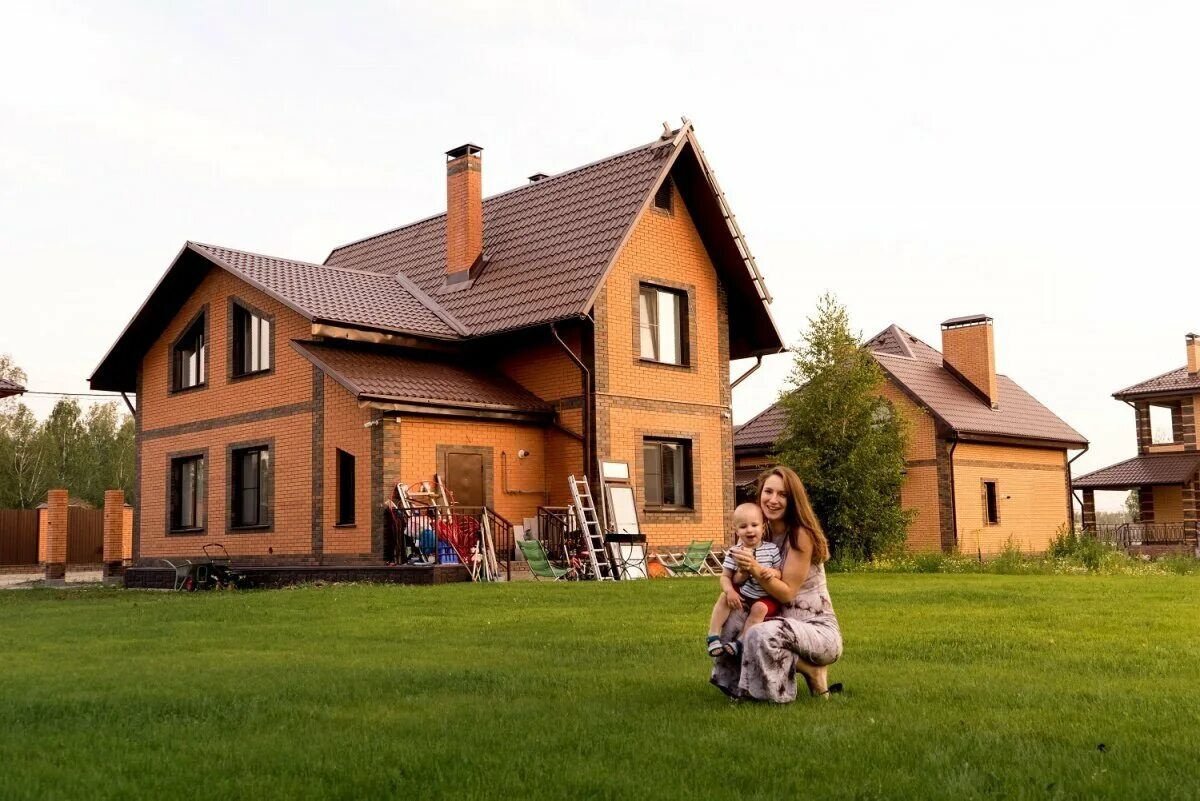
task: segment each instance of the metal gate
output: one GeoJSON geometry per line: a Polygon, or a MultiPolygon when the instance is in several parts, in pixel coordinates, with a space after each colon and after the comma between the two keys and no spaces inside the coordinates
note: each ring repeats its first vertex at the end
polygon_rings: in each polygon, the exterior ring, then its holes
{"type": "Polygon", "coordinates": [[[70,507],[68,511],[68,536],[67,559],[68,564],[101,564],[103,560],[103,509],[89,509],[70,507]]]}
{"type": "Polygon", "coordinates": [[[31,509],[0,509],[0,566],[17,566],[38,564],[38,511],[31,509]]]}

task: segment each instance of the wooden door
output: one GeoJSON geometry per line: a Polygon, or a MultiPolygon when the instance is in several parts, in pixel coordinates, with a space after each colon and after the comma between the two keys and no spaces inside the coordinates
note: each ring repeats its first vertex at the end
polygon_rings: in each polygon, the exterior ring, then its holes
{"type": "Polygon", "coordinates": [[[486,500],[486,494],[484,484],[484,466],[482,453],[446,452],[447,485],[455,505],[469,507],[484,507],[486,500]]]}

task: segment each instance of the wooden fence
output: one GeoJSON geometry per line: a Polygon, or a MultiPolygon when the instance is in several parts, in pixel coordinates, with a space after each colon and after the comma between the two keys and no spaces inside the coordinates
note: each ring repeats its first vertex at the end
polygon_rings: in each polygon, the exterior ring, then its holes
{"type": "MultiPolygon", "coordinates": [[[[46,510],[0,509],[0,566],[25,566],[39,564],[39,514],[44,514],[46,510]]],[[[90,509],[70,507],[68,511],[68,541],[67,560],[69,564],[101,564],[103,559],[103,509],[90,509]]]]}
{"type": "Polygon", "coordinates": [[[38,511],[31,509],[0,509],[0,566],[10,566],[33,565],[38,563],[38,511]]]}

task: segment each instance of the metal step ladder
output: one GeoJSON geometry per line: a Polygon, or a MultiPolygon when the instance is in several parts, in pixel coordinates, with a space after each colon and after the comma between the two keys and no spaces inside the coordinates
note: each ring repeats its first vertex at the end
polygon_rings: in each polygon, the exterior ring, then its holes
{"type": "Polygon", "coordinates": [[[586,475],[579,480],[573,475],[569,475],[568,480],[575,512],[578,518],[583,536],[589,564],[594,578],[598,580],[614,580],[614,575],[604,543],[604,533],[598,518],[595,504],[586,475]]]}

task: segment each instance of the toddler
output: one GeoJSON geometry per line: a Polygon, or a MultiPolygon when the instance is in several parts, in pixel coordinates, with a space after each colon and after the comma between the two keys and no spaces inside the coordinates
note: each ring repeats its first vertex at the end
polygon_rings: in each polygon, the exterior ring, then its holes
{"type": "Polygon", "coordinates": [[[709,655],[716,657],[722,654],[740,655],[742,640],[749,629],[770,617],[778,616],[781,606],[779,602],[767,594],[758,582],[743,571],[739,571],[732,555],[735,550],[750,550],[757,562],[767,568],[769,577],[778,577],[781,564],[781,555],[777,545],[763,541],[765,525],[760,507],[753,503],[745,503],[736,508],[733,516],[734,530],[738,543],[726,553],[720,582],[722,592],[713,608],[706,645],[709,655]],[[727,643],[720,640],[720,633],[732,610],[742,608],[744,603],[749,606],[747,619],[736,641],[727,643]]]}

